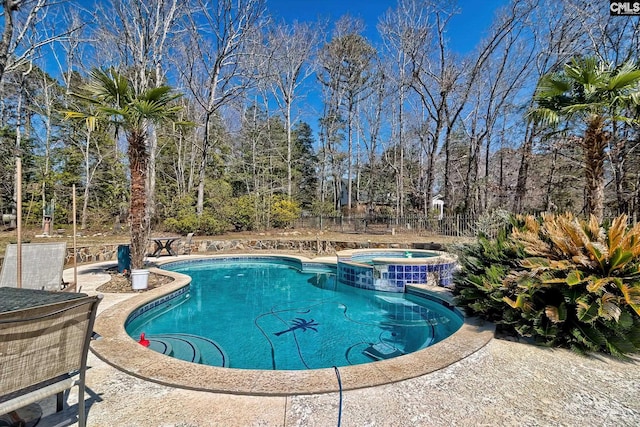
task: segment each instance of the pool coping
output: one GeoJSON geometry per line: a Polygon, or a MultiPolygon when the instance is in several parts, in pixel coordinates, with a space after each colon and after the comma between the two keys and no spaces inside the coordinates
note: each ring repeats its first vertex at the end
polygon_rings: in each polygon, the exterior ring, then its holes
{"type": "MultiPolygon", "coordinates": [[[[397,382],[424,375],[446,367],[474,353],[487,344],[494,336],[495,325],[472,318],[465,318],[462,327],[448,338],[422,350],[395,358],[358,365],[338,367],[339,374],[332,368],[309,370],[291,370],[275,371],[222,368],[191,363],[160,354],[138,344],[125,330],[125,323],[129,315],[141,306],[190,284],[191,278],[182,274],[150,267],[151,272],[173,277],[174,281],[157,288],[146,291],[108,308],[97,317],[94,329],[102,338],[91,343],[92,352],[105,362],[126,373],[147,380],[169,386],[193,390],[235,394],[282,396],[306,394],[316,394],[371,387],[397,382]]],[[[279,254],[237,254],[234,258],[246,256],[251,258],[283,256],[279,254]]],[[[189,258],[191,260],[229,257],[229,255],[214,255],[189,258]]],[[[305,262],[313,262],[313,259],[298,256],[284,255],[290,258],[297,258],[305,262]]],[[[164,261],[158,264],[170,263],[174,260],[164,261]]]]}

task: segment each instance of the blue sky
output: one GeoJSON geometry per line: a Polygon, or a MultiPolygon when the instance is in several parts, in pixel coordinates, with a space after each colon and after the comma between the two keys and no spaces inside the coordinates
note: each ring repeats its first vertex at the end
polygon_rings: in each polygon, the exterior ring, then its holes
{"type": "MultiPolygon", "coordinates": [[[[375,36],[378,19],[385,11],[396,6],[396,0],[267,0],[267,8],[272,15],[282,18],[289,22],[294,20],[303,21],[314,21],[321,17],[334,21],[346,13],[363,19],[367,27],[365,35],[372,38],[375,36]]],[[[448,36],[450,40],[452,48],[460,53],[465,53],[473,49],[490,25],[497,8],[506,4],[508,0],[459,0],[458,3],[461,13],[453,18],[448,36]]]]}

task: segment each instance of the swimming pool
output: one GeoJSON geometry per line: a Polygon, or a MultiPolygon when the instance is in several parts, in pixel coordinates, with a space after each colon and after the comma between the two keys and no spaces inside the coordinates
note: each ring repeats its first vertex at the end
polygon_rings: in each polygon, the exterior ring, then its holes
{"type": "Polygon", "coordinates": [[[192,276],[192,282],[188,291],[169,299],[164,303],[136,311],[127,321],[126,331],[136,339],[143,331],[150,340],[154,349],[184,360],[234,368],[270,370],[301,370],[354,365],[392,358],[417,351],[439,342],[459,329],[464,320],[459,312],[436,299],[432,300],[407,293],[395,294],[354,288],[338,282],[335,275],[335,267],[297,262],[285,257],[237,257],[170,263],[162,268],[192,276]]]}

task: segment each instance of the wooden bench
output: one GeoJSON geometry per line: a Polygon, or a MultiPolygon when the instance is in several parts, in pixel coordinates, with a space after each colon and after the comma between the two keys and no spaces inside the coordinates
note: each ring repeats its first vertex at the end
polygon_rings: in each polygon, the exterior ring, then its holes
{"type": "Polygon", "coordinates": [[[55,292],[18,288],[0,288],[0,414],[6,414],[55,394],[57,395],[57,412],[63,409],[63,392],[78,384],[78,425],[82,427],[86,426],[86,418],[84,397],[87,356],[98,305],[103,296],[88,296],[84,294],[55,292]]]}

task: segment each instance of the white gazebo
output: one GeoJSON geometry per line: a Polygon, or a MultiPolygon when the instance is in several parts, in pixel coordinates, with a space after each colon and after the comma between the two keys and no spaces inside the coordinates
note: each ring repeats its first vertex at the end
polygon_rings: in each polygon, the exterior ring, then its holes
{"type": "Polygon", "coordinates": [[[442,200],[442,196],[438,194],[432,200],[432,207],[433,209],[438,211],[438,220],[442,220],[443,219],[444,209],[444,200],[442,200]]]}

